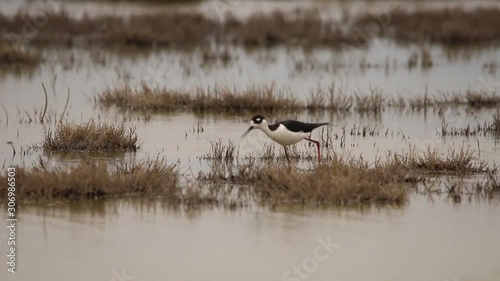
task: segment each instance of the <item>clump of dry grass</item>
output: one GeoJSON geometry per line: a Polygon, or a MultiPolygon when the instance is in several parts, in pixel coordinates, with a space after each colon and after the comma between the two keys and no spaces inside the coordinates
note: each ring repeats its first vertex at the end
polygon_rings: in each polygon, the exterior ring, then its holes
{"type": "Polygon", "coordinates": [[[192,103],[192,96],[187,92],[157,88],[153,88],[144,83],[143,82],[139,88],[133,88],[127,85],[112,89],[108,88],[101,93],[97,95],[96,100],[100,103],[106,106],[114,105],[120,108],[136,110],[151,110],[155,111],[164,110],[171,110],[188,106],[192,103]]]}
{"type": "Polygon", "coordinates": [[[24,50],[20,48],[11,47],[0,42],[0,66],[4,65],[8,66],[17,65],[27,65],[32,66],[37,65],[40,61],[40,56],[32,52],[24,50]]]}
{"type": "Polygon", "coordinates": [[[64,123],[58,125],[54,133],[50,131],[47,133],[43,142],[43,147],[45,151],[58,152],[83,151],[135,151],[140,147],[135,129],[132,127],[127,128],[122,124],[114,124],[103,122],[98,123],[91,119],[89,122],[81,124],[74,124],[64,123]]]}
{"type": "Polygon", "coordinates": [[[407,196],[404,186],[406,174],[404,170],[394,166],[381,166],[370,167],[363,162],[347,161],[335,157],[331,162],[308,171],[297,170],[283,165],[277,165],[272,162],[258,162],[253,158],[243,164],[224,164],[214,165],[211,171],[205,174],[201,173],[197,178],[202,181],[217,182],[228,182],[247,186],[258,195],[261,200],[267,200],[290,203],[295,202],[321,204],[384,203],[401,203],[405,201],[407,196]]]}
{"type": "Polygon", "coordinates": [[[500,135],[500,110],[497,110],[492,116],[493,119],[491,125],[490,123],[489,129],[497,135],[500,135]]]}
{"type": "Polygon", "coordinates": [[[483,91],[467,90],[465,96],[468,106],[476,108],[485,107],[498,107],[500,104],[500,96],[496,95],[496,92],[490,93],[483,91]]]}
{"type": "MultiPolygon", "coordinates": [[[[175,201],[179,200],[178,190],[179,186],[179,175],[174,165],[167,165],[161,160],[157,159],[152,161],[134,162],[133,161],[110,168],[105,162],[83,162],[71,167],[60,167],[48,168],[43,161],[31,168],[16,167],[16,195],[20,200],[41,201],[64,200],[86,198],[92,199],[113,196],[139,195],[148,196],[161,196],[167,199],[175,201]]],[[[0,185],[0,192],[6,192],[7,185],[0,185]]],[[[0,175],[0,180],[6,183],[6,175],[0,175]]]]}
{"type": "Polygon", "coordinates": [[[450,148],[446,153],[442,153],[438,150],[428,148],[424,153],[420,154],[416,153],[414,149],[405,155],[394,155],[394,164],[403,166],[410,170],[436,174],[448,174],[452,173],[469,174],[486,172],[488,169],[486,163],[480,160],[476,152],[467,148],[461,147],[457,149],[450,148]]]}
{"type": "Polygon", "coordinates": [[[351,110],[353,103],[353,98],[344,94],[339,88],[335,89],[335,84],[331,84],[327,89],[323,88],[322,86],[318,85],[317,89],[312,90],[306,103],[306,108],[310,110],[316,110],[320,109],[325,110],[330,110],[344,112],[348,112],[351,110]]]}
{"type": "MultiPolygon", "coordinates": [[[[297,202],[319,204],[345,204],[375,202],[380,203],[384,202],[399,203],[404,202],[408,195],[408,187],[416,183],[425,182],[431,177],[442,175],[458,175],[482,173],[489,171],[486,164],[479,160],[475,152],[467,148],[451,149],[443,156],[438,150],[429,149],[422,153],[416,153],[414,149],[406,154],[389,154],[385,162],[380,159],[371,164],[360,158],[347,157],[342,158],[335,154],[323,160],[323,165],[316,166],[313,170],[301,170],[287,166],[282,154],[276,154],[274,148],[269,146],[259,153],[242,161],[233,157],[228,159],[214,155],[218,151],[230,151],[218,142],[217,149],[211,150],[215,157],[206,157],[215,161],[210,162],[210,172],[200,172],[198,176],[199,181],[222,186],[229,184],[246,186],[245,190],[252,192],[261,200],[275,202],[297,202]],[[268,161],[278,159],[283,161],[268,161]]],[[[294,151],[292,159],[308,160],[301,151],[294,151]]],[[[224,155],[223,152],[216,155],[224,155]]]]}
{"type": "MultiPolygon", "coordinates": [[[[122,17],[114,15],[108,15],[93,17],[86,16],[79,18],[72,17],[65,11],[55,13],[51,12],[45,13],[46,24],[38,28],[36,32],[29,42],[35,45],[56,45],[69,47],[80,44],[88,44],[109,46],[126,46],[142,48],[159,46],[184,48],[208,44],[221,30],[217,19],[211,19],[199,13],[193,12],[186,12],[182,13],[177,11],[158,14],[138,14],[127,17],[122,17]]],[[[26,38],[17,38],[14,34],[22,34],[27,22],[31,23],[39,21],[36,15],[20,12],[13,16],[5,16],[0,14],[0,38],[24,41],[26,38]]]]}
{"type": "MultiPolygon", "coordinates": [[[[126,17],[111,15],[92,17],[73,18],[65,12],[51,13],[45,13],[46,24],[38,29],[30,42],[39,45],[55,45],[72,46],[78,44],[97,44],[107,46],[129,46],[142,48],[159,47],[173,47],[180,48],[206,46],[214,42],[220,44],[238,44],[248,47],[262,46],[266,47],[281,44],[304,46],[338,46],[342,43],[358,43],[361,39],[342,29],[331,21],[322,19],[317,11],[299,9],[291,15],[278,11],[270,13],[255,13],[245,20],[229,16],[223,22],[200,12],[174,11],[164,13],[148,14],[136,14],[126,17]]],[[[0,14],[0,38],[15,39],[19,38],[6,38],[13,34],[22,34],[22,29],[26,22],[36,22],[35,16],[21,12],[13,16],[5,16],[0,14]]]]}
{"type": "Polygon", "coordinates": [[[327,87],[319,86],[311,90],[305,101],[297,99],[289,87],[277,87],[274,83],[257,85],[253,84],[241,89],[234,86],[216,84],[212,87],[197,87],[193,90],[180,90],[156,87],[152,87],[143,82],[139,87],[133,88],[127,84],[114,88],[109,88],[96,95],[95,101],[106,106],[114,105],[123,109],[160,111],[179,110],[210,111],[240,112],[253,111],[267,112],[276,111],[325,110],[348,113],[354,111],[360,113],[379,113],[390,108],[399,110],[408,109],[412,111],[418,111],[432,108],[439,110],[456,106],[467,106],[476,108],[486,106],[490,107],[500,105],[500,97],[493,93],[488,93],[484,91],[473,91],[469,90],[465,92],[439,92],[434,96],[429,96],[427,89],[424,94],[406,99],[401,96],[394,98],[384,96],[382,90],[377,88],[370,88],[368,92],[360,91],[356,92],[352,95],[347,94],[333,84],[327,87]]]}
{"type": "Polygon", "coordinates": [[[227,20],[224,27],[229,33],[229,40],[238,44],[249,47],[269,47],[281,44],[305,46],[328,46],[326,47],[339,46],[343,43],[345,44],[364,43],[364,39],[351,33],[343,31],[338,25],[330,20],[322,19],[318,10],[307,10],[297,9],[291,14],[287,14],[281,11],[275,11],[271,13],[262,14],[260,13],[251,15],[247,21],[241,21],[233,17],[227,20]]]}
{"type": "Polygon", "coordinates": [[[206,160],[225,161],[232,160],[236,158],[238,154],[238,148],[231,142],[230,142],[226,145],[223,144],[222,139],[217,140],[219,141],[212,141],[211,143],[211,147],[208,153],[207,153],[200,158],[206,160]]]}
{"type": "Polygon", "coordinates": [[[238,90],[236,86],[232,87],[220,85],[217,85],[213,88],[197,88],[196,91],[193,106],[194,109],[201,110],[246,111],[244,110],[255,111],[292,110],[300,108],[301,105],[296,98],[291,95],[291,90],[285,87],[279,88],[272,84],[267,85],[251,85],[242,90],[238,90]]]}
{"type": "Polygon", "coordinates": [[[139,87],[134,89],[127,85],[120,88],[112,89],[108,89],[98,95],[96,100],[104,105],[115,105],[121,108],[127,109],[162,110],[171,110],[186,109],[200,111],[258,111],[291,110],[301,108],[301,105],[296,98],[292,97],[288,88],[278,88],[274,84],[258,86],[256,85],[251,85],[241,91],[234,86],[216,85],[212,88],[204,88],[198,87],[193,94],[183,91],[170,90],[163,88],[151,88],[144,83],[139,87]]]}
{"type": "Polygon", "coordinates": [[[478,135],[482,136],[486,136],[491,134],[496,136],[500,135],[500,112],[498,111],[492,115],[492,122],[485,121],[483,124],[477,123],[476,126],[471,126],[469,123],[466,127],[460,128],[454,127],[450,127],[448,123],[444,120],[442,123],[440,134],[443,137],[452,137],[461,136],[465,137],[478,136],[478,135]]]}
{"type": "Polygon", "coordinates": [[[366,94],[367,93],[359,93],[355,94],[356,108],[357,112],[371,112],[378,113],[382,111],[384,104],[385,100],[380,89],[370,89],[370,93],[366,94]]]}
{"type": "MultiPolygon", "coordinates": [[[[467,10],[460,8],[454,9],[426,10],[407,11],[399,10],[395,13],[392,13],[387,25],[380,28],[382,35],[395,38],[402,41],[427,41],[451,44],[489,42],[500,40],[500,29],[496,28],[500,23],[500,9],[496,8],[478,8],[474,10],[467,10]]],[[[364,15],[355,20],[355,25],[362,27],[383,17],[379,15],[364,15]]]]}

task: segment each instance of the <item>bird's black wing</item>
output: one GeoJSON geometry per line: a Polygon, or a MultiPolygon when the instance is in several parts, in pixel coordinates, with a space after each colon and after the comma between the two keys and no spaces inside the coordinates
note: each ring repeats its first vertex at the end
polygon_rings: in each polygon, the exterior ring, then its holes
{"type": "Polygon", "coordinates": [[[308,133],[312,131],[312,130],[321,126],[327,125],[330,123],[304,123],[299,121],[291,120],[285,120],[287,121],[282,121],[269,126],[270,131],[275,131],[279,126],[281,124],[285,126],[289,131],[296,132],[303,132],[308,133]]]}

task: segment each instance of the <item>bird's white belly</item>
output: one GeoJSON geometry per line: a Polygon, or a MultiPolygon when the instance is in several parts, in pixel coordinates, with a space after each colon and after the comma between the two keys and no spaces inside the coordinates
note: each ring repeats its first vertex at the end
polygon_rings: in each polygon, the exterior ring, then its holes
{"type": "Polygon", "coordinates": [[[309,136],[309,133],[297,132],[293,132],[289,131],[282,125],[280,125],[275,131],[271,131],[269,135],[270,138],[281,145],[286,146],[292,145],[297,143],[301,141],[306,137],[309,136]]]}

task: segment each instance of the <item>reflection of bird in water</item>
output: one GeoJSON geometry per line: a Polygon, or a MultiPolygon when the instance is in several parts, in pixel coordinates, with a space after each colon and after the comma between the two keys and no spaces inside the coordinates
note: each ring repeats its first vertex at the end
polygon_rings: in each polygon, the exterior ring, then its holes
{"type": "Polygon", "coordinates": [[[12,141],[8,141],[7,144],[8,144],[12,147],[13,151],[13,158],[16,154],[16,151],[14,145],[13,147],[13,142],[12,141]]]}
{"type": "Polygon", "coordinates": [[[310,135],[313,130],[321,126],[327,125],[330,123],[305,123],[293,120],[288,120],[269,125],[266,120],[262,115],[254,115],[251,120],[249,129],[240,137],[243,138],[253,129],[258,129],[262,131],[270,138],[284,147],[285,152],[288,162],[290,162],[287,150],[287,146],[295,144],[305,139],[306,140],[315,143],[317,147],[318,163],[321,163],[320,145],[319,141],[310,139],[310,135]]]}

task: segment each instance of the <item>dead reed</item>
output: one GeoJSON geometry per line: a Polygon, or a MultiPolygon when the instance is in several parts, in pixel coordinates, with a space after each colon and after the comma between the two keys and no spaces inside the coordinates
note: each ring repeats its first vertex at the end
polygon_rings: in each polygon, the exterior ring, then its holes
{"type": "Polygon", "coordinates": [[[313,46],[338,47],[342,44],[354,44],[364,40],[351,32],[347,32],[342,29],[338,23],[326,19],[322,19],[318,10],[308,10],[298,9],[289,14],[279,11],[263,14],[260,13],[251,15],[248,20],[242,21],[232,17],[227,20],[223,27],[228,33],[229,41],[238,44],[248,47],[270,47],[282,44],[304,46],[313,46]]]}
{"type": "Polygon", "coordinates": [[[236,86],[217,84],[212,87],[198,87],[193,90],[180,90],[156,87],[152,87],[143,82],[139,87],[133,88],[128,85],[124,85],[113,88],[109,88],[96,95],[95,101],[105,106],[116,106],[123,109],[160,111],[179,110],[210,111],[240,112],[253,111],[269,112],[273,111],[326,110],[338,112],[379,113],[387,109],[418,111],[430,108],[443,109],[455,106],[465,106],[477,108],[500,106],[500,96],[486,91],[467,90],[464,94],[460,92],[440,92],[431,97],[426,90],[423,95],[408,98],[399,97],[395,98],[385,96],[380,88],[372,88],[367,91],[357,91],[352,95],[345,93],[333,83],[326,87],[320,85],[310,91],[305,101],[297,99],[289,87],[277,87],[274,83],[258,85],[253,84],[239,90],[236,86]]]}
{"type": "Polygon", "coordinates": [[[441,126],[441,130],[439,133],[441,137],[452,137],[461,136],[465,137],[480,136],[486,136],[491,135],[496,136],[500,136],[500,111],[496,110],[498,111],[492,114],[492,119],[490,122],[486,121],[482,124],[478,123],[474,126],[469,124],[465,127],[461,128],[457,127],[450,127],[448,123],[444,120],[441,126]]]}
{"type": "MultiPolygon", "coordinates": [[[[370,163],[360,157],[342,157],[337,154],[327,157],[323,164],[307,171],[287,165],[285,161],[273,161],[279,156],[266,150],[254,157],[239,159],[235,145],[225,145],[220,141],[212,143],[212,148],[204,159],[208,159],[209,171],[201,171],[194,182],[188,179],[182,186],[180,182],[180,173],[173,164],[169,165],[158,159],[114,165],[110,165],[103,162],[82,162],[76,165],[52,167],[40,160],[38,164],[30,168],[18,167],[16,173],[17,193],[21,200],[40,201],[49,201],[62,199],[97,198],[112,196],[159,196],[172,202],[191,205],[210,204],[227,204],[231,206],[243,205],[253,201],[264,203],[355,204],[370,203],[404,203],[415,184],[426,182],[429,178],[438,175],[460,175],[487,172],[485,165],[476,158],[474,153],[467,149],[451,150],[444,156],[433,149],[419,155],[413,151],[404,155],[389,155],[385,161],[380,160],[370,163]]],[[[498,190],[498,178],[492,177],[489,183],[494,190],[498,190]]],[[[303,153],[295,151],[294,159],[307,159],[303,153]]],[[[0,180],[6,180],[3,173],[0,180]]],[[[0,187],[0,193],[7,187],[0,187]]]]}
{"type": "Polygon", "coordinates": [[[436,149],[428,149],[422,153],[416,153],[414,149],[404,155],[394,154],[394,164],[403,166],[412,171],[417,172],[430,173],[439,175],[450,174],[466,174],[483,173],[488,171],[487,164],[480,160],[476,152],[468,148],[460,147],[458,149],[450,148],[445,154],[436,149]]]}
{"type": "Polygon", "coordinates": [[[161,111],[162,110],[175,110],[184,109],[199,111],[228,111],[232,112],[249,111],[264,111],[300,109],[301,106],[297,99],[290,95],[290,89],[286,88],[278,88],[274,84],[259,86],[255,85],[251,85],[242,90],[233,87],[217,84],[213,87],[203,88],[199,87],[194,90],[194,93],[180,90],[170,90],[163,88],[152,88],[144,83],[139,87],[133,88],[126,85],[122,87],[114,89],[108,89],[97,95],[96,100],[100,103],[107,106],[114,105],[124,109],[161,111]]]}
{"type": "Polygon", "coordinates": [[[0,66],[13,66],[17,65],[30,66],[36,66],[41,60],[40,56],[33,52],[22,49],[19,47],[11,47],[7,45],[0,42],[0,66]]]}
{"type": "Polygon", "coordinates": [[[334,158],[334,160],[312,170],[300,170],[268,161],[260,162],[255,159],[251,159],[244,163],[233,164],[229,163],[215,163],[209,173],[200,173],[198,180],[222,184],[229,183],[247,186],[263,201],[294,203],[333,204],[376,203],[403,203],[407,197],[407,193],[404,187],[406,172],[394,165],[390,167],[382,165],[370,167],[363,162],[351,161],[346,161],[340,158],[334,158]]]}
{"type": "Polygon", "coordinates": [[[357,112],[369,112],[378,113],[382,111],[384,104],[384,99],[382,95],[382,91],[379,89],[370,89],[370,93],[367,94],[363,93],[355,93],[356,109],[357,112]]]}
{"type": "MultiPolygon", "coordinates": [[[[132,161],[112,167],[103,162],[82,162],[75,166],[48,168],[46,163],[41,161],[32,168],[16,167],[16,195],[19,200],[39,201],[67,200],[87,198],[91,199],[104,197],[137,195],[148,196],[159,196],[176,202],[179,198],[178,190],[179,180],[179,175],[174,165],[167,165],[161,159],[138,162],[132,161]]],[[[6,192],[7,185],[0,185],[0,192],[6,192]]],[[[6,183],[6,175],[1,174],[0,179],[6,183]]]]}
{"type": "Polygon", "coordinates": [[[344,94],[343,93],[340,88],[336,88],[334,83],[325,88],[320,85],[315,89],[312,89],[306,102],[306,108],[310,110],[316,110],[320,109],[325,110],[329,110],[341,112],[349,112],[353,105],[353,98],[344,94]]]}
{"type": "MultiPolygon", "coordinates": [[[[176,11],[152,14],[134,14],[129,17],[122,17],[111,15],[92,17],[73,18],[65,12],[51,13],[45,14],[46,24],[37,29],[37,33],[30,40],[31,44],[40,45],[50,45],[73,46],[78,44],[112,46],[127,46],[139,48],[164,47],[184,48],[206,46],[214,42],[221,44],[236,44],[248,47],[262,46],[267,47],[279,44],[306,46],[320,45],[330,47],[345,43],[358,42],[359,38],[353,36],[332,22],[321,19],[318,12],[299,9],[292,15],[286,15],[282,12],[260,13],[251,15],[248,19],[244,20],[229,16],[222,22],[216,18],[211,17],[198,12],[186,12],[176,11]]],[[[12,34],[22,34],[26,22],[36,22],[36,16],[20,12],[13,16],[0,15],[0,39],[24,41],[23,39],[12,34]]]]}
{"type": "Polygon", "coordinates": [[[496,107],[500,106],[500,96],[496,95],[496,93],[494,92],[478,91],[471,90],[467,90],[465,96],[468,106],[476,108],[485,107],[496,107]]]}
{"type": "MultiPolygon", "coordinates": [[[[426,41],[450,44],[477,43],[488,43],[500,40],[500,29],[496,28],[500,23],[500,9],[496,8],[478,8],[474,10],[468,10],[460,8],[453,9],[424,10],[408,11],[399,10],[395,13],[391,14],[386,26],[379,26],[380,35],[390,37],[402,41],[426,41]]],[[[376,20],[385,17],[380,15],[365,15],[355,19],[355,25],[361,28],[378,21],[376,20]]]]}
{"type": "Polygon", "coordinates": [[[140,147],[137,135],[134,127],[127,128],[122,124],[115,124],[103,122],[97,122],[92,120],[82,124],[76,124],[62,123],[57,126],[55,132],[48,131],[43,142],[44,151],[56,152],[91,151],[135,151],[140,147]]]}

